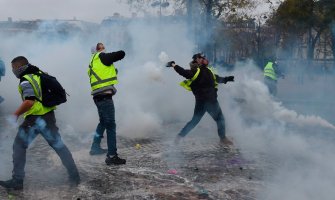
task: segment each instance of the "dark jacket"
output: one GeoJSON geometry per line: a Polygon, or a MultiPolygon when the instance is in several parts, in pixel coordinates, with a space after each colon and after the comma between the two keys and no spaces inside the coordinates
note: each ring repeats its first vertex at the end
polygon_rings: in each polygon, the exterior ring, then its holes
{"type": "MultiPolygon", "coordinates": [[[[217,90],[215,87],[215,81],[212,73],[208,67],[206,66],[200,66],[200,72],[197,78],[192,82],[191,87],[193,93],[197,101],[198,100],[203,101],[208,101],[206,100],[212,101],[217,99],[217,90]]],[[[189,70],[183,68],[177,65],[174,68],[176,72],[187,79],[191,79],[195,74],[197,72],[197,68],[193,68],[189,70]]],[[[221,77],[217,75],[215,75],[218,83],[225,83],[227,82],[225,78],[226,77],[221,77]]]]}
{"type": "Polygon", "coordinates": [[[121,50],[120,51],[108,53],[103,53],[102,51],[99,55],[99,57],[101,61],[104,65],[109,66],[113,64],[113,63],[118,61],[124,58],[125,56],[125,52],[121,50]]]}

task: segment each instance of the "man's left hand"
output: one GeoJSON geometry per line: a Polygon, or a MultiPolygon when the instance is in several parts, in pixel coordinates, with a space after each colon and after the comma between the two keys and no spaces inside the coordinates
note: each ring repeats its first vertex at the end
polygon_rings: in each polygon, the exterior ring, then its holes
{"type": "Polygon", "coordinates": [[[228,82],[234,82],[234,76],[227,76],[229,77],[225,77],[227,83],[228,82]]]}

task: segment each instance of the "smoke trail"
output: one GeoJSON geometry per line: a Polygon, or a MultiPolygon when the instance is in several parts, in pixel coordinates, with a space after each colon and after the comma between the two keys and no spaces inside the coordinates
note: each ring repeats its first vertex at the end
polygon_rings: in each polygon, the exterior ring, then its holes
{"type": "MultiPolygon", "coordinates": [[[[116,115],[118,127],[121,134],[139,136],[158,131],[161,127],[162,121],[173,119],[178,121],[185,116],[178,111],[189,106],[187,102],[179,102],[176,98],[168,102],[169,97],[186,95],[177,83],[182,79],[172,70],[164,67],[168,54],[181,64],[188,63],[189,58],[192,54],[193,45],[189,40],[183,24],[179,23],[154,24],[143,21],[131,23],[127,26],[125,34],[130,38],[124,49],[126,53],[125,59],[115,64],[119,71],[119,78],[118,93],[115,97],[116,115]],[[172,34],[170,30],[179,30],[172,34]],[[180,48],[184,49],[181,53],[180,48]]],[[[29,34],[19,34],[15,36],[3,36],[4,41],[0,49],[8,69],[11,60],[18,55],[25,55],[30,62],[45,71],[57,77],[69,95],[67,103],[58,107],[56,114],[61,129],[72,130],[74,135],[79,133],[91,134],[95,129],[98,119],[96,108],[90,95],[90,88],[87,73],[87,68],[90,58],[90,47],[99,42],[105,42],[108,51],[114,51],[119,50],[113,43],[109,43],[110,39],[107,34],[102,38],[92,35],[87,38],[79,34],[65,36],[45,32],[46,28],[56,26],[51,22],[44,22],[37,32],[29,34]],[[39,33],[45,33],[44,37],[39,33]],[[25,41],[24,45],[19,41],[25,41]]],[[[7,101],[3,103],[4,113],[12,113],[20,103],[20,98],[17,92],[18,81],[11,73],[7,73],[0,85],[2,95],[7,101]]],[[[193,96],[187,95],[186,99],[193,96]]]]}
{"type": "MultiPolygon", "coordinates": [[[[304,115],[300,114],[293,110],[288,109],[283,106],[281,102],[275,101],[270,96],[266,87],[261,81],[262,75],[258,69],[246,68],[236,70],[237,78],[238,82],[236,84],[232,84],[229,88],[229,91],[232,92],[232,96],[236,99],[243,99],[245,100],[241,106],[243,114],[248,117],[260,120],[265,119],[271,118],[279,121],[287,123],[291,123],[298,126],[309,126],[313,127],[314,126],[327,128],[335,130],[335,126],[326,120],[318,116],[310,115],[304,115]]],[[[252,66],[252,63],[247,63],[246,65],[252,66]]]]}
{"type": "MultiPolygon", "coordinates": [[[[236,69],[232,74],[236,75],[236,83],[227,85],[221,95],[220,100],[223,106],[229,136],[234,136],[236,143],[248,158],[253,159],[263,167],[266,174],[271,174],[264,179],[267,185],[259,194],[258,199],[293,199],[297,200],[310,199],[332,199],[335,194],[329,185],[334,185],[334,171],[335,163],[332,158],[332,153],[335,150],[333,144],[335,139],[334,132],[334,125],[318,116],[308,116],[300,114],[293,110],[288,109],[281,103],[271,97],[262,81],[262,73],[257,68],[253,66],[252,62],[238,64],[236,69]],[[266,155],[266,160],[259,155],[266,155]]],[[[323,88],[307,88],[314,91],[319,91],[323,88]]],[[[286,81],[292,83],[291,79],[286,81]]]]}

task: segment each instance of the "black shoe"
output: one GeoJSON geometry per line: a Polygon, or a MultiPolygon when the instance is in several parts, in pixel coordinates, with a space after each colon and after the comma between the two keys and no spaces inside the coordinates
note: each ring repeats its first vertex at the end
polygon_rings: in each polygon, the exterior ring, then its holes
{"type": "Polygon", "coordinates": [[[0,186],[1,186],[8,189],[21,190],[23,189],[23,180],[19,179],[9,179],[11,180],[4,181],[0,181],[0,186]]]}
{"type": "Polygon", "coordinates": [[[75,175],[77,176],[70,176],[69,179],[70,185],[74,186],[78,186],[80,184],[81,180],[79,175],[75,175]]]}
{"type": "Polygon", "coordinates": [[[126,164],[126,160],[118,157],[118,155],[114,155],[116,156],[111,157],[108,155],[105,161],[107,165],[112,165],[110,164],[119,165],[126,164]]]}
{"type": "Polygon", "coordinates": [[[103,149],[99,147],[100,148],[91,148],[90,152],[88,153],[91,155],[98,155],[105,154],[109,151],[107,149],[103,149]]]}

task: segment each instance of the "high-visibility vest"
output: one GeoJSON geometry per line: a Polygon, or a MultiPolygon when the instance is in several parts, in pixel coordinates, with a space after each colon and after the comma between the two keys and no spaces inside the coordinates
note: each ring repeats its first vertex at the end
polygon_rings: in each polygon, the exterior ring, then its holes
{"type": "Polygon", "coordinates": [[[264,76],[269,78],[273,80],[277,80],[277,77],[275,71],[273,67],[273,62],[268,62],[264,69],[264,76]]]}
{"type": "MultiPolygon", "coordinates": [[[[191,91],[192,89],[191,90],[191,85],[196,78],[198,77],[200,72],[200,68],[197,68],[197,70],[194,76],[190,79],[185,80],[181,82],[180,81],[180,86],[184,87],[186,90],[191,91]]],[[[217,88],[218,84],[216,78],[216,76],[213,68],[212,70],[212,67],[208,67],[208,68],[211,72],[213,76],[215,84],[215,88],[217,88]]]]}
{"type": "MultiPolygon", "coordinates": [[[[29,74],[22,76],[32,85],[36,99],[37,99],[33,105],[29,110],[24,113],[24,118],[28,116],[29,115],[43,115],[51,111],[56,109],[56,106],[50,107],[43,106],[42,102],[41,104],[42,98],[42,92],[41,85],[40,76],[33,74],[29,74]]],[[[22,100],[24,100],[23,95],[23,91],[21,85],[19,85],[18,88],[19,92],[21,96],[22,100]]]]}
{"type": "Polygon", "coordinates": [[[96,53],[97,54],[92,55],[91,61],[88,70],[88,75],[90,79],[90,82],[92,91],[105,87],[117,84],[118,83],[116,70],[113,64],[109,66],[104,65],[101,61],[99,57],[100,52],[96,53]]]}

